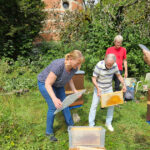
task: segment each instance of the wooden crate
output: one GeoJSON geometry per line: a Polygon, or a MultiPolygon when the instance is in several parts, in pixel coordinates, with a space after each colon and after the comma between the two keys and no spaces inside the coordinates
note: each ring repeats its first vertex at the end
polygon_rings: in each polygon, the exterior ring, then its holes
{"type": "Polygon", "coordinates": [[[124,100],[123,99],[123,92],[121,91],[116,91],[118,92],[114,92],[105,94],[101,94],[101,100],[100,98],[101,104],[101,106],[102,108],[111,106],[121,104],[123,104],[124,100]]]}
{"type": "MultiPolygon", "coordinates": [[[[75,74],[72,79],[73,79],[74,84],[77,90],[85,89],[84,88],[84,74],[75,74]]],[[[72,91],[68,83],[65,85],[65,91],[72,91]]]]}

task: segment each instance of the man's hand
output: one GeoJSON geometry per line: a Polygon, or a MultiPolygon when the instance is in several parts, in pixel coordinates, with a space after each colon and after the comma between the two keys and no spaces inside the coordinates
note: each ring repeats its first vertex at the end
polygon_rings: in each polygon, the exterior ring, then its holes
{"type": "Polygon", "coordinates": [[[126,92],[126,88],[125,84],[122,88],[122,91],[125,92],[126,92]]]}
{"type": "Polygon", "coordinates": [[[100,96],[101,94],[101,89],[97,88],[97,96],[100,96]]]}

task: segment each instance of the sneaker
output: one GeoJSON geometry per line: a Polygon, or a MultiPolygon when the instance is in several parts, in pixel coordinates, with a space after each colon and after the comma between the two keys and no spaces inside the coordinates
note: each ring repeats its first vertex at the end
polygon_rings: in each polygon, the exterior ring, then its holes
{"type": "Polygon", "coordinates": [[[113,132],[114,130],[114,129],[111,124],[109,125],[105,125],[109,131],[113,132]]]}
{"type": "Polygon", "coordinates": [[[50,141],[54,142],[58,141],[56,137],[55,138],[54,134],[46,134],[46,136],[50,137],[50,141]]]}

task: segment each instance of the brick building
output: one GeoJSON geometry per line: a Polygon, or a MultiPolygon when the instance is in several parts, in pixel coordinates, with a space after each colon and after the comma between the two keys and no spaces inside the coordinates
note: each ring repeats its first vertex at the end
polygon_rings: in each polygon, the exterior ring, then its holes
{"type": "Polygon", "coordinates": [[[78,10],[82,10],[83,8],[83,0],[42,0],[45,4],[45,9],[43,10],[47,12],[47,17],[45,21],[43,23],[43,28],[40,33],[41,37],[45,40],[47,41],[54,40],[59,40],[59,28],[58,24],[60,25],[64,23],[62,18],[64,13],[68,10],[71,11],[78,10]]]}

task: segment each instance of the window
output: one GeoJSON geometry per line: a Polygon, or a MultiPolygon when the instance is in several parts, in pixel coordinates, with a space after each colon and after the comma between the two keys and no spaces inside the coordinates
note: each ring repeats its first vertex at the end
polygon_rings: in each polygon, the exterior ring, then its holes
{"type": "Polygon", "coordinates": [[[63,2],[63,7],[64,9],[68,9],[69,7],[69,3],[70,2],[67,1],[63,2]]]}

